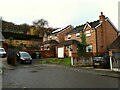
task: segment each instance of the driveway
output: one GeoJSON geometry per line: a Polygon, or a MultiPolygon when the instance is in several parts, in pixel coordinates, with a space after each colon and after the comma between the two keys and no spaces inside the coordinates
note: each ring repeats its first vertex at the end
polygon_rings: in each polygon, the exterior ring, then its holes
{"type": "Polygon", "coordinates": [[[74,68],[57,65],[45,64],[44,65],[40,64],[37,63],[37,60],[36,60],[32,63],[34,64],[27,64],[19,65],[14,69],[5,69],[4,73],[3,74],[3,88],[118,88],[118,85],[119,79],[115,77],[111,77],[104,75],[104,73],[108,73],[108,74],[112,73],[112,72],[95,70],[90,68],[74,68]]]}

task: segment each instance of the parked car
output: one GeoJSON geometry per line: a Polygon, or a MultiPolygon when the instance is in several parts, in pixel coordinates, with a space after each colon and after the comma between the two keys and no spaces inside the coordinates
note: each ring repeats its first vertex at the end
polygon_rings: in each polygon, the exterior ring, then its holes
{"type": "Polygon", "coordinates": [[[100,57],[96,56],[98,57],[94,57],[93,62],[93,67],[95,68],[99,67],[106,68],[110,68],[110,60],[109,56],[104,57],[100,57]]]}
{"type": "Polygon", "coordinates": [[[6,55],[6,52],[4,48],[0,48],[0,57],[6,57],[7,53],[6,55]]]}
{"type": "Polygon", "coordinates": [[[24,51],[19,51],[18,53],[17,51],[16,58],[17,60],[20,64],[25,63],[30,63],[31,64],[32,63],[32,59],[29,53],[24,51]]]}

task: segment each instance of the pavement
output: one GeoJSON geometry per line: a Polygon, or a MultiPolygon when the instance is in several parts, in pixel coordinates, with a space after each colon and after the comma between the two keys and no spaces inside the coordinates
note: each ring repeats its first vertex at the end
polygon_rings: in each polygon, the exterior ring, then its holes
{"type": "MultiPolygon", "coordinates": [[[[100,75],[105,76],[116,78],[119,78],[120,80],[120,71],[118,70],[116,70],[112,69],[114,70],[106,69],[97,68],[89,67],[69,67],[67,68],[76,69],[78,71],[81,69],[92,72],[96,73],[100,75]]],[[[4,71],[4,69],[8,69],[11,70],[16,68],[16,66],[11,65],[7,64],[7,60],[8,59],[4,58],[2,60],[2,70],[0,70],[0,74],[2,74],[4,71]]],[[[66,67],[66,66],[65,65],[65,67],[66,67]]]]}
{"type": "Polygon", "coordinates": [[[0,71],[0,74],[2,74],[5,68],[6,69],[15,69],[16,67],[12,65],[7,64],[7,59],[5,58],[0,59],[2,60],[2,67],[0,71]]]}
{"type": "Polygon", "coordinates": [[[79,67],[83,69],[92,71],[100,75],[105,76],[116,78],[120,79],[120,72],[118,71],[107,69],[98,68],[88,67],[79,67]]]}

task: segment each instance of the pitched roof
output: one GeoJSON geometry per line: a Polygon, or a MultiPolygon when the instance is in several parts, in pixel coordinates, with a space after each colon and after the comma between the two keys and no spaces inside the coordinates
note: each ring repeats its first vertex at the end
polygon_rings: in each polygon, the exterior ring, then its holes
{"type": "Polygon", "coordinates": [[[120,36],[118,36],[118,38],[110,45],[109,49],[118,49],[116,50],[120,49],[120,36]]]}
{"type": "Polygon", "coordinates": [[[71,31],[67,33],[66,34],[66,35],[71,34],[78,33],[84,29],[85,24],[83,25],[77,26],[71,31]]]}
{"type": "Polygon", "coordinates": [[[80,42],[76,40],[68,40],[63,42],[57,45],[60,46],[67,46],[72,44],[76,44],[76,45],[80,44],[80,42]]]}
{"type": "Polygon", "coordinates": [[[48,35],[51,35],[61,32],[70,27],[73,27],[70,25],[66,26],[68,27],[62,28],[64,29],[59,28],[48,35]]]}
{"type": "Polygon", "coordinates": [[[88,22],[88,24],[93,28],[94,28],[98,25],[100,24],[100,20],[96,20],[98,21],[88,22]]]}
{"type": "Polygon", "coordinates": [[[67,33],[66,35],[71,34],[78,33],[83,30],[84,30],[84,27],[88,24],[93,28],[94,28],[100,24],[100,20],[96,20],[98,21],[88,22],[86,23],[75,27],[72,31],[67,33]]]}
{"type": "Polygon", "coordinates": [[[57,44],[59,43],[55,40],[48,40],[44,42],[42,43],[44,44],[57,44]]]}

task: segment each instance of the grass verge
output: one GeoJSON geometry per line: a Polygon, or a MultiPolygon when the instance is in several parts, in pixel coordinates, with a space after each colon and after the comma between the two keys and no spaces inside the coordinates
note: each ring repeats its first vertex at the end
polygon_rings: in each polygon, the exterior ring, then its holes
{"type": "Polygon", "coordinates": [[[69,58],[65,58],[61,59],[57,58],[50,58],[48,59],[42,59],[38,62],[41,64],[56,64],[61,65],[70,66],[71,64],[71,59],[69,58]]]}

